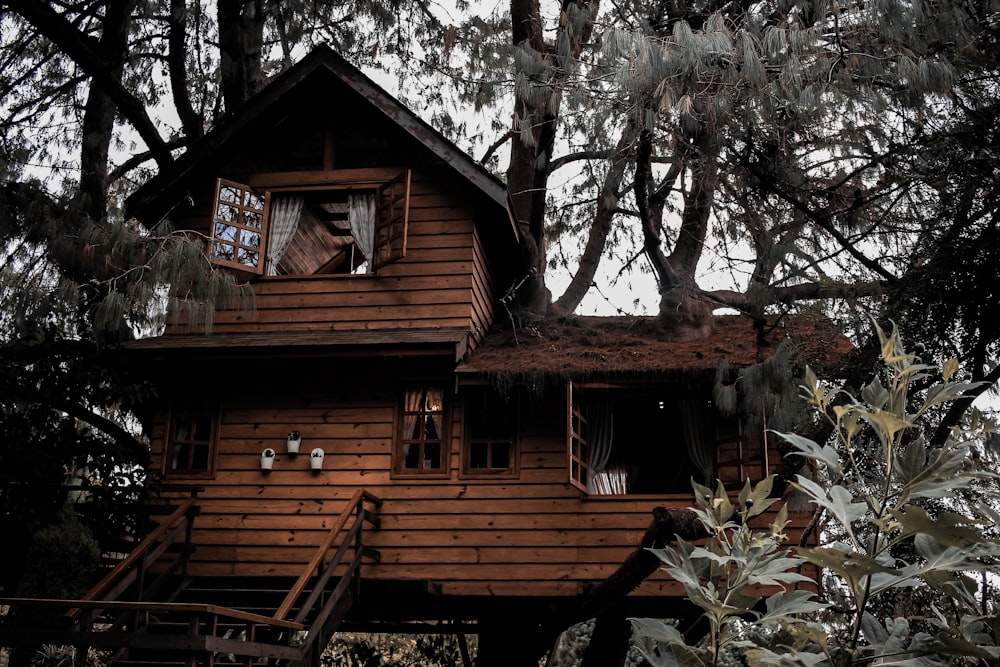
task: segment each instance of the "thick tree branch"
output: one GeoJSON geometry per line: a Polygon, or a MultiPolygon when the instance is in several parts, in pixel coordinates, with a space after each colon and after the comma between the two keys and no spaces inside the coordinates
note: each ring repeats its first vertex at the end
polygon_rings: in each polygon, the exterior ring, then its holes
{"type": "Polygon", "coordinates": [[[31,24],[43,35],[64,52],[91,78],[94,84],[103,89],[115,104],[120,114],[132,124],[151,152],[158,165],[163,168],[172,163],[173,159],[170,152],[148,114],[144,105],[115,78],[113,71],[99,54],[97,43],[94,39],[83,34],[61,16],[47,3],[36,0],[0,0],[0,5],[5,6],[31,24]]]}
{"type": "MultiPolygon", "coordinates": [[[[153,157],[149,151],[135,154],[130,157],[112,170],[109,174],[108,181],[112,183],[117,180],[122,178],[129,172],[153,157]]],[[[187,145],[187,139],[178,137],[165,143],[169,149],[178,149],[187,145]]]]}
{"type": "Polygon", "coordinates": [[[769,305],[783,303],[788,304],[806,300],[855,298],[881,295],[887,287],[887,283],[879,281],[844,283],[812,283],[764,288],[762,292],[755,293],[752,299],[747,293],[730,290],[715,290],[702,292],[704,297],[721,305],[731,307],[744,312],[749,312],[762,302],[769,305]]]}
{"type": "Polygon", "coordinates": [[[697,540],[708,536],[702,524],[692,510],[657,507],[653,512],[653,520],[636,548],[623,562],[615,572],[583,596],[575,614],[567,620],[567,626],[594,617],[622,600],[661,566],[661,561],[648,549],[664,546],[679,537],[687,541],[697,540]]]}
{"type": "Polygon", "coordinates": [[[486,164],[497,150],[506,143],[514,136],[514,132],[512,130],[508,130],[492,144],[487,149],[479,161],[480,164],[486,164]]]}
{"type": "Polygon", "coordinates": [[[962,416],[969,408],[975,399],[993,387],[1000,379],[1000,364],[991,371],[979,379],[983,384],[967,392],[960,398],[952,402],[930,440],[929,444],[931,448],[941,447],[947,440],[953,427],[957,425],[962,416]]]}
{"type": "Polygon", "coordinates": [[[203,137],[202,120],[193,108],[188,90],[186,37],[187,33],[187,0],[170,0],[170,14],[168,28],[168,52],[167,56],[173,100],[185,134],[190,143],[203,137]]]}
{"type": "Polygon", "coordinates": [[[634,193],[644,238],[644,249],[656,272],[661,295],[665,291],[677,288],[681,285],[681,280],[660,248],[661,239],[658,227],[654,224],[649,206],[649,190],[651,175],[652,136],[650,131],[644,129],[639,134],[636,157],[636,167],[634,183],[634,193]]]}
{"type": "Polygon", "coordinates": [[[550,172],[554,172],[561,168],[579,161],[590,160],[601,160],[614,158],[620,152],[617,148],[615,149],[584,151],[580,151],[561,156],[550,161],[550,172]]]}
{"type": "Polygon", "coordinates": [[[710,132],[702,132],[696,141],[696,151],[691,157],[691,182],[688,191],[684,193],[684,206],[681,225],[677,240],[669,257],[670,263],[685,282],[693,282],[697,265],[703,251],[718,179],[718,172],[716,138],[710,132]]]}
{"type": "Polygon", "coordinates": [[[776,186],[773,180],[768,178],[759,178],[758,181],[765,190],[774,194],[792,206],[819,227],[830,235],[846,252],[856,259],[864,266],[889,282],[895,282],[897,277],[858,249],[856,244],[845,237],[832,223],[828,214],[817,212],[803,202],[776,186]]]}
{"type": "Polygon", "coordinates": [[[588,239],[577,269],[562,296],[552,305],[557,312],[572,313],[576,309],[592,285],[612,227],[612,222],[618,207],[618,195],[629,159],[628,148],[634,143],[636,126],[634,119],[630,118],[622,133],[615,151],[616,158],[609,168],[598,196],[596,209],[590,226],[588,239]]]}

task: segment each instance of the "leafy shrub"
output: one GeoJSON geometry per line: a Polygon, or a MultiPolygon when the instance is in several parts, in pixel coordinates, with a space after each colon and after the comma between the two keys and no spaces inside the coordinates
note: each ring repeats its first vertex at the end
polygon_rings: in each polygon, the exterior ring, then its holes
{"type": "Polygon", "coordinates": [[[711,630],[704,642],[692,647],[674,627],[660,620],[633,619],[639,649],[652,666],[717,665],[736,656],[751,667],[770,665],[797,667],[821,665],[900,665],[927,667],[960,664],[998,664],[1000,620],[995,601],[989,600],[983,585],[1000,572],[1000,544],[984,535],[982,527],[1000,524],[996,486],[996,474],[975,466],[974,444],[989,436],[993,426],[976,415],[936,447],[923,434],[931,430],[940,409],[975,386],[954,379],[959,364],[952,360],[935,369],[905,351],[896,329],[889,336],[879,328],[884,373],[862,389],[860,398],[822,384],[807,368],[803,389],[805,400],[834,426],[834,441],[823,445],[794,434],[780,434],[817,468],[816,476],[798,476],[796,485],[826,518],[827,534],[836,538],[816,547],[790,550],[780,546],[787,517],[783,507],[767,530],[752,530],[747,523],[771,505],[769,480],[745,486],[734,505],[721,484],[714,491],[695,485],[698,517],[711,537],[701,546],[679,540],[676,547],[654,551],[708,621],[711,630]],[[835,608],[796,586],[804,583],[819,591],[820,585],[795,572],[806,560],[826,570],[845,603],[835,608]],[[920,595],[923,604],[894,607],[909,612],[905,615],[885,613],[893,606],[879,603],[920,595]],[[978,502],[963,503],[959,492],[978,485],[978,502]],[[776,592],[767,597],[749,592],[754,585],[772,586],[776,592]]]}

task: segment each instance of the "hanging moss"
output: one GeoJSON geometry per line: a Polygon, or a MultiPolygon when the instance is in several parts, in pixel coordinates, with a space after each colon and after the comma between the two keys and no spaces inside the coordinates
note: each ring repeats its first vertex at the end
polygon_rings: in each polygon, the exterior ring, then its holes
{"type": "Polygon", "coordinates": [[[758,363],[741,370],[738,382],[742,403],[740,411],[754,429],[788,430],[797,415],[802,412],[801,403],[797,398],[797,386],[792,368],[795,356],[795,347],[791,339],[784,339],[778,346],[772,356],[758,363]]]}
{"type": "Polygon", "coordinates": [[[722,359],[717,367],[713,387],[713,404],[720,415],[727,418],[736,417],[738,403],[736,385],[728,360],[722,359]]]}

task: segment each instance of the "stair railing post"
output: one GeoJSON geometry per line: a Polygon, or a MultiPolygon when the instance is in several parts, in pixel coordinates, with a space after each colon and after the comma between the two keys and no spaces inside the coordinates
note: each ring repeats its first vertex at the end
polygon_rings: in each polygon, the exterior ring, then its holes
{"type": "Polygon", "coordinates": [[[352,589],[352,597],[356,604],[360,594],[360,560],[364,554],[363,538],[365,514],[365,510],[364,495],[359,500],[356,512],[356,519],[359,528],[356,533],[355,538],[355,560],[358,562],[359,566],[353,570],[351,585],[352,589]]]}
{"type": "MultiPolygon", "coordinates": [[[[188,622],[188,636],[193,638],[198,636],[200,633],[201,620],[198,612],[191,612],[188,622]]],[[[190,648],[184,660],[186,667],[197,667],[198,659],[198,655],[190,648]]],[[[211,665],[211,657],[209,657],[207,665],[211,665]]]]}
{"type": "MultiPolygon", "coordinates": [[[[100,610],[94,609],[82,610],[79,630],[83,633],[88,635],[92,632],[94,615],[100,610]]],[[[74,645],[75,650],[74,661],[74,667],[86,667],[89,650],[89,645],[83,644],[74,645]]]]}
{"type": "MultiPolygon", "coordinates": [[[[186,515],[185,540],[181,553],[181,576],[182,580],[187,579],[188,568],[193,542],[193,532],[194,516],[198,508],[194,504],[186,515]]],[[[198,490],[192,491],[192,498],[197,499],[198,490]]]]}

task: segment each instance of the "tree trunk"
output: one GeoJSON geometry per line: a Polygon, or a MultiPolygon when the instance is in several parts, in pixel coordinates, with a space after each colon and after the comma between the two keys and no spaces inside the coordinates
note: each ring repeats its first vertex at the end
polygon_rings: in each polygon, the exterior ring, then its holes
{"type": "MultiPolygon", "coordinates": [[[[80,168],[79,199],[83,213],[95,221],[102,220],[107,213],[108,176],[110,147],[114,131],[117,106],[106,91],[101,87],[91,85],[89,89],[82,124],[80,168]]],[[[107,4],[98,45],[99,53],[114,80],[120,82],[124,60],[127,54],[127,41],[130,21],[136,0],[113,0],[107,4]]]]}
{"type": "MultiPolygon", "coordinates": [[[[56,12],[50,4],[33,0],[5,0],[4,5],[28,22],[69,57],[89,79],[90,88],[100,88],[117,106],[117,112],[132,125],[148,147],[161,170],[171,164],[173,159],[169,149],[150,117],[144,103],[122,85],[120,75],[114,76],[114,68],[110,67],[96,47],[97,41],[82,33],[78,28],[56,12]]],[[[113,19],[108,24],[114,25],[113,19]]]]}
{"type": "Polygon", "coordinates": [[[705,183],[696,174],[715,174],[710,170],[693,169],[692,183],[685,197],[681,229],[675,247],[668,258],[661,248],[660,209],[652,206],[661,206],[662,198],[652,185],[652,133],[645,129],[640,132],[637,149],[634,191],[644,238],[644,249],[656,272],[660,295],[659,317],[661,323],[671,337],[678,339],[692,339],[709,335],[712,325],[712,308],[695,283],[694,272],[704,244],[715,181],[709,178],[705,183]]]}
{"type": "Polygon", "coordinates": [[[562,88],[584,44],[590,37],[598,2],[577,2],[578,7],[589,14],[582,25],[574,27],[569,20],[560,20],[558,35],[567,35],[571,46],[569,56],[561,60],[555,47],[544,40],[539,0],[511,0],[512,43],[535,56],[537,68],[529,72],[521,72],[536,93],[530,102],[515,86],[513,129],[510,161],[507,172],[507,182],[516,220],[522,232],[522,255],[531,272],[520,296],[520,302],[527,311],[544,314],[551,308],[551,294],[545,286],[546,254],[545,227],[547,185],[558,126],[562,88]]]}
{"type": "Polygon", "coordinates": [[[241,107],[251,96],[262,88],[264,80],[262,63],[264,14],[264,0],[217,0],[217,11],[219,30],[220,73],[221,85],[226,113],[232,113],[241,107]]]}

